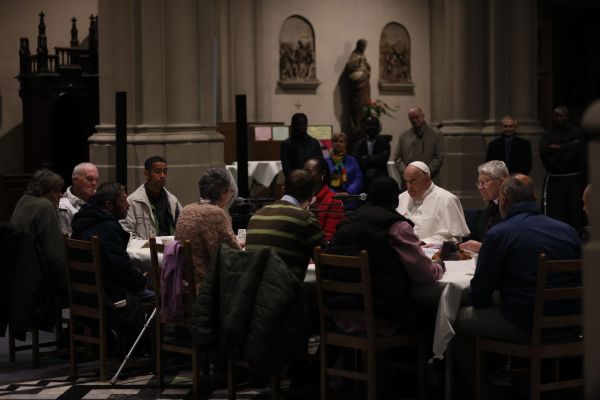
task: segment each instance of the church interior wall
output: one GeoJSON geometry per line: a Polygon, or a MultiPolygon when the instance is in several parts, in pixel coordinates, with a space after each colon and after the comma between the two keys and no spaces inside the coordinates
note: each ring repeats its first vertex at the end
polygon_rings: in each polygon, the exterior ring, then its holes
{"type": "Polygon", "coordinates": [[[383,133],[396,136],[410,126],[407,117],[408,109],[416,105],[421,106],[428,117],[430,106],[430,46],[428,2],[413,0],[395,0],[357,1],[331,0],[327,1],[311,0],[300,2],[291,1],[263,0],[257,10],[257,38],[261,45],[256,58],[259,83],[256,112],[259,120],[289,122],[291,115],[296,112],[306,112],[310,124],[332,125],[334,132],[341,129],[341,105],[339,81],[348,58],[354,49],[358,39],[363,38],[369,41],[365,54],[371,67],[371,98],[381,100],[399,110],[390,117],[382,116],[383,133]],[[311,23],[314,30],[315,42],[317,78],[321,83],[314,92],[283,90],[276,84],[279,78],[279,31],[283,22],[292,15],[302,16],[311,23]],[[396,22],[405,26],[409,33],[411,41],[411,64],[412,80],[415,85],[414,94],[384,93],[378,88],[379,70],[379,46],[381,31],[388,22],[396,22]]]}

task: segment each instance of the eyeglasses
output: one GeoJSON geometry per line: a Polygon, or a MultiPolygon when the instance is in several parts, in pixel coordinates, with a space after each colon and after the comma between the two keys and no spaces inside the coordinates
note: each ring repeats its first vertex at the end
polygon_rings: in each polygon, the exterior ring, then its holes
{"type": "Polygon", "coordinates": [[[492,178],[494,179],[483,180],[479,180],[475,182],[476,187],[478,188],[487,186],[488,183],[492,181],[502,179],[500,178],[492,178]]]}

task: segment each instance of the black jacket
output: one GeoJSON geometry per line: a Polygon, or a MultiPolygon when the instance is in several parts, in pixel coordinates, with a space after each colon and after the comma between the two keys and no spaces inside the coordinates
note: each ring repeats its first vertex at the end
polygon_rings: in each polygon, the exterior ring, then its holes
{"type": "Polygon", "coordinates": [[[127,291],[135,292],[144,288],[146,284],[146,278],[133,264],[127,252],[127,246],[130,235],[124,231],[116,217],[109,211],[87,203],[74,216],[72,222],[73,233],[71,238],[82,240],[91,240],[92,236],[99,236],[105,290],[108,297],[108,301],[112,303],[125,299],[127,291]]]}
{"type": "Polygon", "coordinates": [[[271,249],[263,249],[256,252],[247,252],[231,249],[226,245],[222,245],[214,255],[193,307],[191,326],[192,340],[201,347],[233,352],[253,366],[258,374],[267,376],[306,349],[308,323],[302,285],[279,256],[271,249]]]}
{"type": "Polygon", "coordinates": [[[505,140],[503,134],[501,137],[496,139],[489,143],[487,150],[486,161],[497,160],[504,161],[506,164],[510,174],[516,173],[520,173],[528,175],[532,167],[532,154],[530,142],[516,135],[512,138],[510,159],[507,163],[506,157],[505,140]]]}
{"type": "Polygon", "coordinates": [[[296,169],[303,169],[305,161],[311,158],[323,158],[323,155],[319,141],[307,134],[305,134],[299,138],[290,137],[281,143],[280,154],[284,176],[286,176],[292,171],[296,169]]]}
{"type": "Polygon", "coordinates": [[[32,328],[49,328],[54,326],[56,313],[59,308],[53,287],[51,278],[40,251],[28,235],[10,223],[2,222],[0,226],[0,276],[0,336],[4,336],[8,324],[18,340],[25,340],[26,331],[32,328]]]}
{"type": "Polygon", "coordinates": [[[365,190],[368,190],[368,185],[373,178],[377,176],[388,176],[387,163],[390,156],[390,141],[378,135],[375,139],[372,154],[368,155],[367,137],[360,139],[354,146],[354,150],[353,154],[359,163],[363,177],[363,186],[365,190]]]}
{"type": "Polygon", "coordinates": [[[374,312],[376,316],[387,320],[399,322],[399,329],[412,329],[414,321],[414,311],[410,297],[410,279],[401,261],[390,244],[388,236],[388,231],[393,224],[400,221],[410,221],[396,212],[387,210],[381,207],[371,205],[367,203],[348,216],[345,220],[340,223],[327,252],[336,254],[357,255],[362,249],[368,252],[374,304],[374,312]]]}

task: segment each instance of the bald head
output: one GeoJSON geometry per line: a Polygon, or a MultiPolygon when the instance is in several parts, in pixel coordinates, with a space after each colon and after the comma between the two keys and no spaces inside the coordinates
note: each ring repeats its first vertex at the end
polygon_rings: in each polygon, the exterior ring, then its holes
{"type": "Polygon", "coordinates": [[[424,114],[421,108],[419,107],[414,107],[410,109],[408,113],[408,117],[412,127],[416,129],[420,129],[424,124],[425,123],[424,114]]]}
{"type": "Polygon", "coordinates": [[[561,127],[565,127],[568,123],[569,119],[569,112],[567,108],[563,106],[557,106],[553,111],[553,122],[555,126],[561,128],[561,127]]]}
{"type": "Polygon", "coordinates": [[[500,211],[503,218],[505,218],[510,208],[514,205],[523,202],[535,202],[536,200],[535,188],[533,180],[529,176],[522,174],[512,174],[503,181],[500,191],[499,199],[500,211]]]}
{"type": "Polygon", "coordinates": [[[502,118],[502,122],[503,134],[506,136],[511,136],[515,134],[517,129],[518,123],[516,119],[510,115],[506,115],[506,116],[502,118]]]}

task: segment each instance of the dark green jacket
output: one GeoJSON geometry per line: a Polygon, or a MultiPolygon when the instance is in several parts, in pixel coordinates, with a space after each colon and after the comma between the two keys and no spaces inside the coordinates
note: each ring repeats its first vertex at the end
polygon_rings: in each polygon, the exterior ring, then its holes
{"type": "Polygon", "coordinates": [[[192,340],[203,348],[216,349],[223,353],[230,352],[249,363],[259,375],[267,376],[273,371],[283,366],[306,347],[308,325],[302,285],[278,255],[270,248],[251,253],[232,249],[222,244],[212,260],[193,307],[191,330],[192,340]]]}

